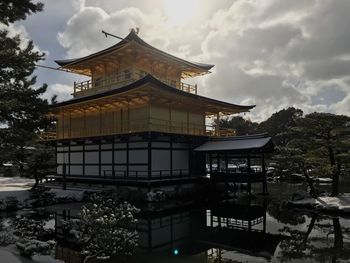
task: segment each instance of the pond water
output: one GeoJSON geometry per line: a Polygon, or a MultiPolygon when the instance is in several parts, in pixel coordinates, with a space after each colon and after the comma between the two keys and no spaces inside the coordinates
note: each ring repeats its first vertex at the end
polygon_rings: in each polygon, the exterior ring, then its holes
{"type": "MultiPolygon", "coordinates": [[[[126,262],[148,263],[175,262],[213,263],[220,262],[226,263],[248,262],[350,262],[350,220],[346,218],[328,215],[321,215],[284,209],[281,204],[290,198],[295,191],[306,188],[305,184],[280,183],[269,183],[268,187],[270,195],[266,200],[257,195],[255,199],[249,199],[240,193],[237,198],[214,203],[204,204],[179,203],[171,205],[167,204],[166,208],[161,206],[146,210],[140,215],[138,227],[139,235],[139,246],[135,255],[128,258],[126,262]]],[[[56,257],[71,263],[79,262],[78,254],[60,241],[56,251],[56,257]]],[[[341,182],[341,192],[350,192],[350,180],[346,179],[341,182]]],[[[321,189],[330,190],[331,185],[323,185],[321,189]]],[[[68,206],[58,206],[53,209],[59,211],[68,206]]],[[[69,208],[72,214],[76,209],[75,205],[69,208]]],[[[260,192],[260,188],[253,188],[253,193],[260,192]]],[[[120,262],[120,259],[114,259],[109,262],[120,262]]]]}

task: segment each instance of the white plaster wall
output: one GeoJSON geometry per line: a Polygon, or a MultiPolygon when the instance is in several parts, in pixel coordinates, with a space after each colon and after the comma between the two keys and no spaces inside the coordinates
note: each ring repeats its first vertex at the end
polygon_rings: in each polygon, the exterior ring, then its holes
{"type": "Polygon", "coordinates": [[[114,158],[114,163],[118,163],[123,164],[121,163],[126,163],[126,151],[115,151],[114,158]]]}
{"type": "Polygon", "coordinates": [[[111,164],[113,160],[112,159],[112,151],[101,151],[101,163],[104,164],[104,163],[107,164],[111,164]]]}
{"type": "Polygon", "coordinates": [[[152,150],[152,170],[169,170],[170,168],[170,151],[168,150],[152,150]]]}
{"type": "Polygon", "coordinates": [[[83,162],[83,152],[71,152],[70,157],[70,163],[77,164],[82,164],[83,162]]]}
{"type": "Polygon", "coordinates": [[[68,153],[57,153],[57,163],[60,164],[64,163],[68,163],[68,153]],[[64,157],[65,159],[65,160],[63,159],[64,157]]]}
{"type": "Polygon", "coordinates": [[[186,170],[189,168],[188,165],[189,159],[189,155],[188,151],[180,150],[173,150],[172,159],[173,165],[173,169],[182,169],[186,170]]]}
{"type": "Polygon", "coordinates": [[[146,150],[129,150],[129,163],[147,163],[148,161],[148,151],[146,150]]]}
{"type": "Polygon", "coordinates": [[[82,165],[76,166],[71,165],[70,168],[70,174],[73,175],[77,175],[82,176],[83,172],[83,167],[82,165]]]}
{"type": "Polygon", "coordinates": [[[112,144],[102,144],[101,147],[101,149],[112,149],[112,144]]]}
{"type": "Polygon", "coordinates": [[[96,152],[85,152],[85,163],[88,164],[98,164],[99,162],[99,154],[96,150],[96,152]]]}
{"type": "Polygon", "coordinates": [[[82,151],[83,150],[83,146],[79,145],[81,146],[71,146],[71,151],[82,151]]]}
{"type": "Polygon", "coordinates": [[[98,176],[99,174],[99,166],[97,165],[95,166],[85,166],[85,175],[90,176],[98,176]]]}

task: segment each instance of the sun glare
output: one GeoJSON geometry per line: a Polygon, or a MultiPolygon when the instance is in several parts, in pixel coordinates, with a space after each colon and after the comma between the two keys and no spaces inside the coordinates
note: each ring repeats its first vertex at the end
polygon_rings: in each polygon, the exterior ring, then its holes
{"type": "Polygon", "coordinates": [[[190,21],[194,16],[198,7],[199,7],[199,0],[164,0],[164,12],[168,19],[168,23],[173,26],[182,26],[188,24],[190,21]]]}

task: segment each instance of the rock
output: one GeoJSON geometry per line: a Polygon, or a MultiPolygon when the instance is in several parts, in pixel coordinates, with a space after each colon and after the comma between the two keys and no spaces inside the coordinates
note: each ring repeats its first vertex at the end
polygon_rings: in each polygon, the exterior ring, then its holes
{"type": "Polygon", "coordinates": [[[305,191],[300,190],[298,191],[294,193],[293,192],[292,201],[296,201],[305,199],[310,197],[309,193],[305,191]]]}

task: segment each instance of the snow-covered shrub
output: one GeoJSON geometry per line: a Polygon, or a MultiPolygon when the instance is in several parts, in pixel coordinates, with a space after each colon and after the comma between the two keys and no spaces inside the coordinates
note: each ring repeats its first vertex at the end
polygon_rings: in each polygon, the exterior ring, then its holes
{"type": "Polygon", "coordinates": [[[6,231],[1,231],[0,234],[0,246],[7,246],[11,244],[13,244],[17,241],[17,237],[13,235],[14,234],[10,231],[4,230],[6,231]]]}
{"type": "Polygon", "coordinates": [[[118,197],[108,194],[100,194],[98,195],[93,195],[91,199],[87,204],[83,206],[79,219],[77,219],[61,222],[66,236],[69,240],[74,241],[83,248],[82,254],[85,258],[84,262],[87,262],[91,259],[95,258],[100,260],[107,259],[114,255],[128,255],[132,254],[138,242],[138,235],[135,229],[136,220],[134,216],[140,210],[126,202],[120,202],[118,197]]]}
{"type": "Polygon", "coordinates": [[[16,242],[16,246],[17,248],[23,256],[30,257],[35,254],[46,255],[50,255],[55,245],[55,242],[51,240],[52,241],[42,241],[34,239],[21,239],[16,242]]]}
{"type": "Polygon", "coordinates": [[[31,257],[34,253],[47,255],[52,253],[52,249],[54,248],[55,241],[51,240],[54,236],[54,232],[52,229],[48,229],[44,227],[46,223],[44,220],[38,220],[29,218],[22,216],[17,216],[13,223],[13,234],[17,237],[16,244],[17,248],[23,256],[31,257]]]}

